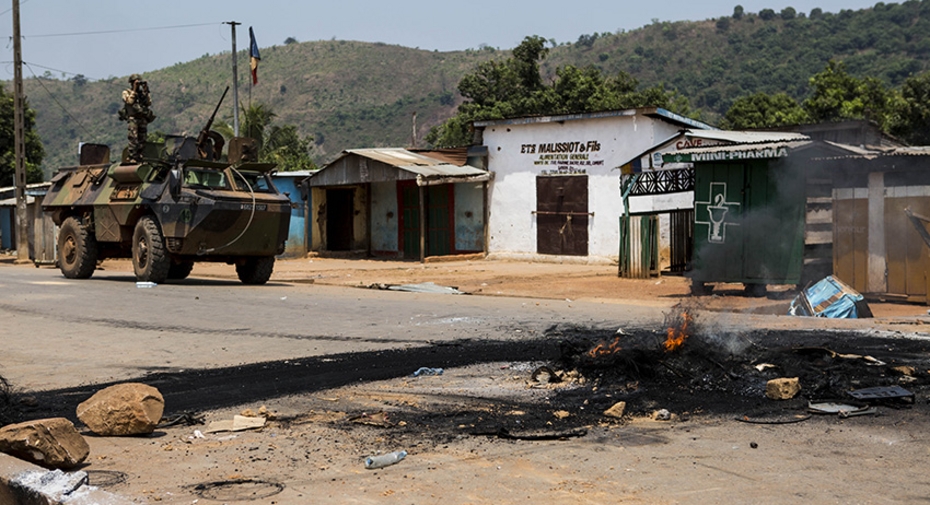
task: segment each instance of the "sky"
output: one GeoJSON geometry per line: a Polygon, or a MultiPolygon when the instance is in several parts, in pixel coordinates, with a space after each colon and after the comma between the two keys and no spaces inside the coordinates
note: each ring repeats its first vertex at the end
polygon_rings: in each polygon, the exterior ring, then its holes
{"type": "MultiPolygon", "coordinates": [[[[252,25],[260,48],[281,45],[288,36],[303,41],[338,39],[385,43],[430,50],[462,50],[486,45],[502,49],[514,48],[526,35],[538,35],[561,42],[574,42],[580,35],[636,29],[653,21],[701,20],[730,15],[738,2],[750,13],[769,7],[777,12],[788,6],[805,13],[818,6],[826,12],[872,7],[876,1],[844,0],[747,1],[729,0],[667,0],[660,2],[613,0],[589,0],[581,3],[534,0],[443,2],[421,0],[312,2],[289,0],[163,0],[152,2],[132,2],[124,0],[20,0],[25,78],[48,71],[56,78],[70,78],[79,73],[91,80],[151,71],[194,59],[231,50],[231,29],[223,21],[239,21],[236,40],[239,51],[249,48],[248,28],[252,25]]],[[[0,61],[0,81],[13,79],[12,0],[0,1],[0,34],[6,42],[0,61]]]]}

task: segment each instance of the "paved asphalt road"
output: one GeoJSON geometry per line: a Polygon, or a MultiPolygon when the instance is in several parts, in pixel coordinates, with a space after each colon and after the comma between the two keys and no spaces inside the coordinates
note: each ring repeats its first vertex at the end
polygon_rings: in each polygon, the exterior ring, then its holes
{"type": "Polygon", "coordinates": [[[64,388],[129,379],[151,373],[214,368],[332,354],[415,347],[459,339],[502,340],[540,337],[546,329],[558,324],[603,328],[656,325],[663,320],[662,309],[621,304],[491,297],[419,294],[299,284],[274,284],[252,288],[233,281],[196,279],[144,289],[137,288],[133,277],[120,272],[99,271],[89,280],[65,280],[57,269],[0,265],[0,339],[4,345],[0,360],[0,373],[20,389],[34,391],[64,388]]]}

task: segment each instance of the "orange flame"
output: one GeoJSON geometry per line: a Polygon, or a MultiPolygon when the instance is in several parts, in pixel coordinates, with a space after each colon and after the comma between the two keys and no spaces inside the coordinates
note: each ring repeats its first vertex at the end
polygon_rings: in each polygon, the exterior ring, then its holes
{"type": "Polygon", "coordinates": [[[592,358],[596,358],[613,354],[620,350],[621,350],[619,337],[609,344],[605,344],[605,342],[601,342],[588,352],[588,356],[592,358]]]}
{"type": "Polygon", "coordinates": [[[681,321],[677,327],[679,328],[669,327],[667,333],[667,339],[664,344],[664,348],[666,352],[672,352],[682,347],[689,334],[688,329],[693,317],[687,312],[683,312],[681,315],[681,321]]]}

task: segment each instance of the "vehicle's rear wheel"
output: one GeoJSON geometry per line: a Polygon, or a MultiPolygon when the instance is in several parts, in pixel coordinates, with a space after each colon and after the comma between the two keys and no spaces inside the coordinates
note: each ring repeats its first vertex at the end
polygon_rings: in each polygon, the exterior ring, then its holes
{"type": "Polygon", "coordinates": [[[178,263],[172,262],[169,268],[167,278],[174,280],[182,280],[187,278],[190,274],[195,263],[191,261],[184,261],[178,263]]]}
{"type": "Polygon", "coordinates": [[[236,264],[236,272],[241,282],[245,284],[256,285],[264,284],[269,280],[273,270],[275,259],[274,255],[267,257],[250,257],[236,264]]]}
{"type": "Polygon", "coordinates": [[[89,229],[76,217],[68,217],[61,224],[58,241],[59,266],[62,273],[66,278],[79,279],[85,279],[91,277],[96,267],[98,252],[96,239],[89,229]]]}
{"type": "Polygon", "coordinates": [[[133,234],[132,255],[134,271],[138,281],[160,283],[167,279],[171,261],[167,254],[162,233],[158,224],[151,216],[145,216],[138,221],[133,234]]]}

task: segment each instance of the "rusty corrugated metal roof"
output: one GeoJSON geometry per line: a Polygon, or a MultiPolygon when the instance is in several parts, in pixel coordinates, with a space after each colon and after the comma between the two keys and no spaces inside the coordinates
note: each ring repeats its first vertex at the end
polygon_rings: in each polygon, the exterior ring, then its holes
{"type": "Polygon", "coordinates": [[[436,176],[447,177],[481,175],[487,173],[486,171],[466,165],[460,166],[451,164],[438,159],[401,148],[375,148],[371,149],[351,149],[344,152],[369,158],[424,177],[432,177],[436,176]]]}

